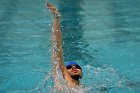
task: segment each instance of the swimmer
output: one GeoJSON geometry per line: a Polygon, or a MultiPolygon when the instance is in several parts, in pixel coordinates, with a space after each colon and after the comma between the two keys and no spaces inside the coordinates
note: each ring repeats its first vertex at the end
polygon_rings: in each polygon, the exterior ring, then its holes
{"type": "Polygon", "coordinates": [[[80,83],[79,79],[83,78],[82,77],[82,70],[80,66],[75,62],[69,62],[66,64],[64,64],[63,56],[62,43],[62,34],[60,28],[60,15],[57,8],[52,5],[53,4],[47,3],[47,6],[51,12],[53,17],[52,32],[52,50],[53,48],[52,54],[52,58],[53,72],[54,82],[57,82],[57,84],[53,85],[57,88],[60,89],[60,86],[58,82],[61,81],[57,78],[56,73],[57,75],[56,70],[56,66],[57,66],[56,62],[58,62],[59,66],[59,68],[62,74],[64,79],[66,80],[67,84],[68,87],[71,88],[75,88],[75,87],[80,85],[80,83]]]}

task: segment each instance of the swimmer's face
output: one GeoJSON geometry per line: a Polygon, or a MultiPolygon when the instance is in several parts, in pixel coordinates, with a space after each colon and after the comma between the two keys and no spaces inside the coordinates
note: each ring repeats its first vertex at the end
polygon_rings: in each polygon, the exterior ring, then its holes
{"type": "Polygon", "coordinates": [[[68,73],[72,76],[79,76],[81,79],[82,75],[82,71],[80,66],[76,65],[71,65],[73,66],[68,66],[67,69],[68,73]]]}

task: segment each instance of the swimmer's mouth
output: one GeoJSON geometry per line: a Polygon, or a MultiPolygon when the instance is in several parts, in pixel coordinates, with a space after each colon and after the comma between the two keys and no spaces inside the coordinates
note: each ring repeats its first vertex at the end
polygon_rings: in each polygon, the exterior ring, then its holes
{"type": "Polygon", "coordinates": [[[72,70],[71,72],[77,73],[79,71],[77,70],[72,70]]]}

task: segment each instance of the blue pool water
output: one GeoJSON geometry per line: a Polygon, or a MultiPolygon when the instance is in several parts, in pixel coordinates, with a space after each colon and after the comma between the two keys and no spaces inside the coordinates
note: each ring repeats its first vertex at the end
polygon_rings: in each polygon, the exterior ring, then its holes
{"type": "MultiPolygon", "coordinates": [[[[68,61],[76,61],[80,64],[83,69],[83,78],[81,81],[82,84],[90,89],[87,93],[140,93],[140,54],[140,11],[139,0],[68,0],[51,0],[51,2],[57,6],[61,14],[61,28],[63,36],[63,46],[64,58],[65,62],[68,61]]],[[[0,93],[49,93],[53,86],[53,81],[51,73],[51,18],[51,14],[45,6],[45,0],[40,1],[38,0],[1,0],[0,3],[0,93]]]]}

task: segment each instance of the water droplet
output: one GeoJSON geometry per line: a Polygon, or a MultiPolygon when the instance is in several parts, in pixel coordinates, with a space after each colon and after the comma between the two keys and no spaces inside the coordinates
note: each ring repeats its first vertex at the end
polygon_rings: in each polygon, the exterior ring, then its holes
{"type": "Polygon", "coordinates": [[[61,42],[64,44],[65,44],[65,42],[61,42]]]}
{"type": "Polygon", "coordinates": [[[60,49],[56,49],[59,51],[60,51],[60,49]]]}

